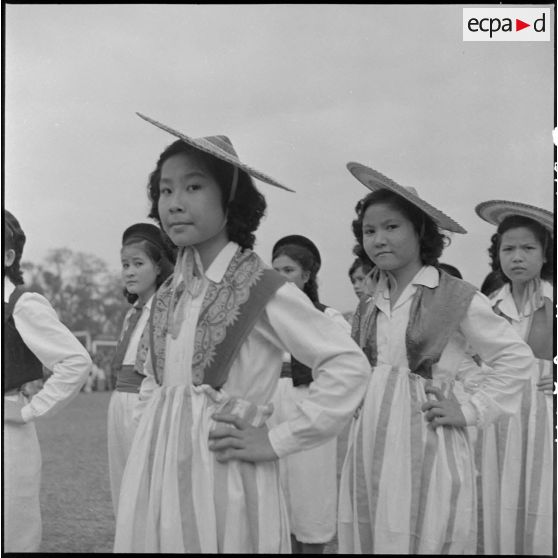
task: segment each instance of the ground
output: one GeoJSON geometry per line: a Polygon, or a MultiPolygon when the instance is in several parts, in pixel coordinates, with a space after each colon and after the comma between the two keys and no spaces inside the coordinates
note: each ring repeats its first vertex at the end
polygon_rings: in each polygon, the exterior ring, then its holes
{"type": "MultiPolygon", "coordinates": [[[[53,417],[38,422],[37,427],[43,461],[41,497],[41,506],[43,521],[43,536],[40,552],[87,553],[112,553],[115,523],[109,486],[106,429],[106,421],[110,392],[93,392],[89,393],[81,392],[70,404],[53,417]]],[[[326,546],[326,554],[336,553],[337,545],[335,540],[326,546]]],[[[345,447],[344,435],[340,441],[340,455],[345,447]]]]}

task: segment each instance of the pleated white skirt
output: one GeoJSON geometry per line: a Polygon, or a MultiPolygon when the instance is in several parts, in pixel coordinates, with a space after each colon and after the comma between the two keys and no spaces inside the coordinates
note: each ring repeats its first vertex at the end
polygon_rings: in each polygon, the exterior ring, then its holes
{"type": "Polygon", "coordinates": [[[126,392],[114,391],[111,396],[108,409],[107,428],[107,435],[109,470],[111,493],[114,511],[116,517],[122,477],[131,447],[136,428],[133,418],[134,410],[138,402],[139,394],[126,392]]]}
{"type": "MultiPolygon", "coordinates": [[[[3,525],[4,547],[4,552],[38,552],[41,540],[42,528],[40,506],[40,491],[42,458],[34,422],[18,425],[4,423],[3,457],[4,489],[3,525]]],[[[3,397],[12,401],[25,400],[22,394],[3,397]]]]}
{"type": "MultiPolygon", "coordinates": [[[[337,437],[320,446],[283,457],[279,461],[282,487],[287,505],[291,532],[298,541],[306,543],[327,543],[334,537],[336,529],[337,495],[337,437]]],[[[309,386],[293,386],[292,379],[284,377],[279,380],[277,389],[272,400],[274,411],[269,423],[278,424],[292,414],[298,402],[308,396],[309,386]]]]}

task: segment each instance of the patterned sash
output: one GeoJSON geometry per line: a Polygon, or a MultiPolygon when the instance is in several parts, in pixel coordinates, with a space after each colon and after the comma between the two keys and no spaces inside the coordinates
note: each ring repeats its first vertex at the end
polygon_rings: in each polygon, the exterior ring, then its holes
{"type": "MultiPolygon", "coordinates": [[[[466,282],[444,273],[440,273],[439,285],[433,289],[420,284],[413,296],[406,333],[406,349],[410,370],[425,378],[432,379],[432,366],[437,363],[451,336],[457,329],[467,310],[476,291],[475,287],[466,282]]],[[[352,335],[367,356],[372,366],[377,365],[377,317],[378,309],[372,297],[360,303],[353,320],[352,335]]]]}
{"type": "MultiPolygon", "coordinates": [[[[266,266],[257,254],[249,250],[243,251],[239,248],[232,259],[221,281],[217,283],[211,281],[204,297],[196,328],[192,366],[192,381],[195,385],[208,384],[218,390],[226,381],[232,364],[243,342],[268,302],[285,280],[281,275],[266,266]]],[[[156,381],[161,385],[164,371],[168,312],[175,309],[169,308],[172,295],[172,276],[160,287],[153,300],[149,324],[144,334],[142,346],[138,352],[138,359],[145,349],[148,342],[156,381]]],[[[176,304],[184,292],[175,293],[174,300],[176,304]]]]}

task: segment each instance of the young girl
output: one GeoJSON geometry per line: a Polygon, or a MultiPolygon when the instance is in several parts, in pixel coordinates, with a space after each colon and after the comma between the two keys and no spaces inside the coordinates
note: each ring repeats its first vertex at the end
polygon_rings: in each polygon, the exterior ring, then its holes
{"type": "Polygon", "coordinates": [[[135,430],[135,420],[134,413],[143,376],[137,372],[137,366],[141,367],[141,360],[136,364],[139,342],[150,312],[152,299],[156,290],[172,273],[174,261],[173,249],[157,226],[146,223],[137,223],[127,228],[123,233],[121,250],[122,276],[125,285],[124,294],[129,302],[133,305],[125,317],[123,330],[111,366],[113,375],[116,379],[115,386],[109,405],[107,427],[109,470],[112,500],[116,517],[121,480],[135,430]]]}
{"type": "Polygon", "coordinates": [[[20,264],[26,237],[17,220],[9,211],[4,210],[4,306],[3,377],[4,395],[3,464],[4,484],[3,531],[5,552],[37,552],[40,546],[42,526],[39,500],[41,476],[41,454],[34,421],[51,415],[68,403],[79,391],[86,380],[92,363],[87,351],[70,331],[59,321],[55,311],[42,295],[25,291],[20,264]],[[24,384],[43,378],[43,366],[53,371],[42,387],[30,400],[24,394],[24,384]]]}
{"type": "MultiPolygon", "coordinates": [[[[286,500],[290,523],[292,549],[293,553],[322,553],[325,545],[334,537],[336,529],[337,485],[337,438],[312,449],[286,456],[280,460],[281,482],[286,500]]],[[[300,235],[290,235],[279,240],[272,249],[272,267],[308,295],[315,307],[342,327],[350,336],[350,327],[340,312],[320,303],[318,294],[317,275],[321,265],[321,256],[315,244],[309,239],[300,235]]],[[[278,424],[289,418],[299,401],[307,397],[313,380],[312,371],[286,352],[278,386],[273,398],[274,411],[269,424],[278,424]]]]}
{"type": "Polygon", "coordinates": [[[348,274],[356,296],[359,300],[365,297],[369,296],[369,275],[373,268],[368,259],[364,259],[357,257],[349,269],[348,274]]]}
{"type": "Polygon", "coordinates": [[[150,178],[151,216],[159,220],[174,244],[180,248],[173,276],[160,287],[153,301],[148,333],[150,344],[139,398],[145,402],[122,481],[115,537],[115,552],[238,553],[290,553],[289,525],[280,485],[277,458],[315,446],[338,434],[363,397],[370,370],[363,353],[341,328],[313,306],[305,294],[270,268],[252,251],[254,233],[265,210],[265,199],[255,188],[251,176],[280,187],[280,183],[240,162],[228,138],[221,136],[194,139],[152,120],[141,117],[180,139],[163,151],[150,178]],[[299,403],[288,420],[268,430],[266,422],[272,411],[270,401],[278,383],[283,352],[288,352],[314,370],[315,378],[307,398],[299,403]]]}
{"type": "Polygon", "coordinates": [[[480,459],[479,466],[482,482],[480,510],[484,519],[479,529],[479,549],[482,553],[497,554],[551,555],[553,551],[553,492],[553,391],[554,381],[552,372],[554,311],[553,296],[554,268],[553,251],[554,215],[550,212],[530,205],[508,201],[494,200],[479,204],[475,210],[481,218],[499,228],[492,238],[489,250],[492,270],[502,277],[505,285],[491,295],[491,303],[495,312],[506,319],[531,348],[537,360],[521,395],[521,410],[514,415],[502,418],[479,438],[480,459]]]}
{"type": "Polygon", "coordinates": [[[353,335],[367,354],[373,369],[363,406],[354,421],[340,483],[338,531],[340,553],[414,554],[474,553],[476,524],[475,475],[473,452],[466,431],[466,425],[483,426],[504,412],[516,413],[521,386],[533,362],[530,350],[506,321],[493,313],[486,299],[471,285],[436,268],[445,243],[440,229],[461,233],[467,232],[452,219],[420,198],[414,189],[402,187],[376,171],[358,163],[348,163],[348,170],[371,191],[358,205],[353,230],[359,246],[377,266],[373,298],[361,304],[353,323],[353,335]],[[469,369],[475,374],[479,367],[464,353],[468,343],[492,368],[482,384],[463,405],[459,404],[454,389],[458,372],[462,378],[469,369]]]}

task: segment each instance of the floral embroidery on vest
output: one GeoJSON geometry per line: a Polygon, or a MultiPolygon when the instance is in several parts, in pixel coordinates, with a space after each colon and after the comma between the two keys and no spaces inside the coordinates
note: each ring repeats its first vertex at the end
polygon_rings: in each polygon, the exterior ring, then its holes
{"type": "MultiPolygon", "coordinates": [[[[239,248],[233,257],[220,283],[210,282],[203,300],[196,328],[192,364],[192,383],[200,386],[206,379],[203,375],[215,364],[221,364],[221,360],[217,359],[218,354],[225,353],[225,340],[230,343],[242,340],[242,333],[234,332],[237,325],[251,323],[270,297],[285,280],[274,271],[266,267],[258,255],[248,249],[243,251],[239,248]],[[249,322],[236,323],[241,315],[249,322]],[[251,293],[255,296],[250,304],[251,293]],[[248,311],[242,314],[245,307],[248,311]],[[229,335],[232,330],[234,335],[229,335]]],[[[172,299],[176,307],[185,290],[184,281],[180,282],[173,298],[172,293],[173,285],[171,276],[159,289],[152,304],[150,320],[142,341],[148,343],[150,350],[155,379],[161,386],[165,365],[166,338],[168,331],[168,315],[172,299]]]]}
{"type": "Polygon", "coordinates": [[[239,248],[233,258],[221,282],[217,283],[211,282],[205,295],[196,330],[194,345],[194,353],[192,363],[192,380],[195,385],[203,384],[204,370],[214,359],[218,345],[225,339],[227,327],[237,321],[240,311],[240,306],[248,300],[251,288],[259,281],[262,276],[264,269],[263,263],[254,252],[247,250],[242,253],[239,248]]]}

